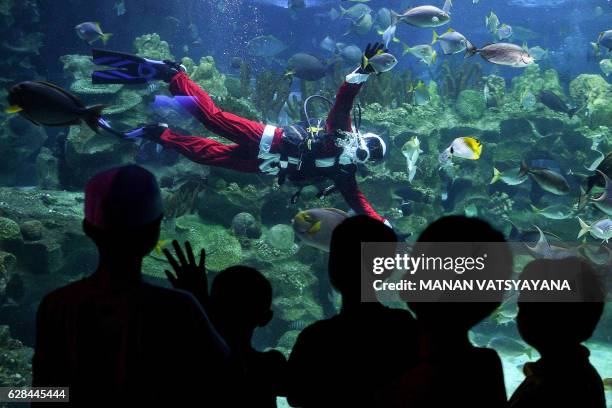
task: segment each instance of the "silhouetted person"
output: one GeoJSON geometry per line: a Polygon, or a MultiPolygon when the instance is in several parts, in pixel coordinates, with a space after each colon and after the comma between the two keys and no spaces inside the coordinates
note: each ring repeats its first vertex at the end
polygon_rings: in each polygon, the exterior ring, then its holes
{"type": "Polygon", "coordinates": [[[284,382],[286,381],[287,361],[283,354],[276,350],[261,352],[254,349],[250,343],[255,329],[267,325],[273,316],[272,307],[272,288],[270,283],[258,270],[244,266],[233,266],[219,273],[213,280],[210,294],[211,318],[232,351],[232,355],[239,367],[242,377],[240,401],[245,407],[276,407],[276,396],[285,395],[284,382]]]}
{"type": "Polygon", "coordinates": [[[538,260],[528,264],[521,275],[521,279],[558,280],[567,279],[573,291],[523,293],[519,294],[518,305],[517,325],[522,338],[540,353],[541,359],[524,366],[525,379],[512,396],[509,405],[513,408],[558,407],[602,408],[606,406],[602,379],[589,361],[589,350],[580,344],[590,338],[602,314],[604,305],[604,295],[602,285],[592,268],[585,262],[575,257],[561,260],[538,260]]]}
{"type": "Polygon", "coordinates": [[[227,268],[215,276],[209,296],[208,291],[208,281],[205,265],[205,249],[200,250],[200,259],[197,263],[190,243],[185,241],[185,252],[177,241],[173,241],[176,258],[165,248],[164,252],[175,273],[166,271],[169,280],[174,287],[186,290],[194,294],[208,313],[213,323],[230,348],[232,356],[233,376],[230,390],[224,402],[224,406],[233,407],[276,407],[276,397],[285,395],[285,387],[287,364],[285,357],[277,350],[262,352],[256,350],[250,345],[255,328],[267,325],[272,317],[272,287],[267,278],[254,268],[243,266],[235,266],[227,268]]]}
{"type": "Polygon", "coordinates": [[[416,347],[415,323],[409,311],[388,308],[377,302],[361,302],[361,242],[386,242],[395,245],[397,238],[392,230],[380,222],[366,216],[357,216],[345,220],[332,233],[329,258],[329,273],[331,284],[342,295],[342,307],[339,314],[329,319],[317,322],[305,328],[300,334],[289,358],[289,376],[288,401],[292,406],[307,407],[372,407],[374,396],[382,386],[398,376],[414,363],[416,347]]]}
{"type": "Polygon", "coordinates": [[[142,260],[155,246],[159,236],[162,208],[160,191],[152,174],[140,167],[131,165],[108,170],[93,177],[86,186],[84,231],[97,245],[99,252],[99,266],[93,274],[50,293],[40,303],[37,318],[37,338],[33,366],[33,386],[70,386],[71,406],[150,406],[155,405],[178,406],[194,399],[201,406],[220,406],[214,401],[222,388],[229,351],[192,295],[185,292],[153,286],[141,280],[142,260]]]}
{"type": "MultiPolygon", "coordinates": [[[[400,380],[393,384],[381,398],[380,406],[391,407],[479,407],[488,408],[503,407],[507,404],[501,360],[493,349],[473,347],[468,338],[468,331],[501,304],[503,292],[495,292],[467,301],[466,292],[450,291],[441,291],[428,301],[411,300],[411,293],[402,293],[412,311],[416,314],[419,333],[419,364],[402,375],[400,380]]],[[[512,272],[512,257],[503,235],[482,220],[460,216],[449,216],[437,220],[423,231],[412,251],[413,256],[438,257],[472,257],[487,254],[486,267],[483,271],[471,271],[458,274],[453,270],[446,273],[429,270],[418,270],[415,276],[424,279],[508,279],[512,272]],[[490,245],[443,244],[448,243],[494,243],[490,245]],[[426,243],[439,243],[430,246],[426,243]]],[[[478,292],[473,296],[482,296],[478,292]]]]}

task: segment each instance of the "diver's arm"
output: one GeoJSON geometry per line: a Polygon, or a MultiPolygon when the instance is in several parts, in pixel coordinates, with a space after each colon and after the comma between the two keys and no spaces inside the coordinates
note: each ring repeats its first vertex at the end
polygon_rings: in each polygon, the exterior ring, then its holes
{"type": "Polygon", "coordinates": [[[245,148],[237,144],[226,145],[211,139],[202,137],[180,135],[167,128],[161,135],[157,141],[164,147],[176,150],[190,160],[201,164],[227,168],[233,170],[244,172],[255,173],[260,171],[258,160],[248,157],[245,151],[245,148]]]}
{"type": "Polygon", "coordinates": [[[345,81],[338,90],[334,104],[328,115],[326,123],[327,133],[331,135],[337,130],[340,130],[348,132],[352,131],[351,120],[351,113],[354,101],[360,90],[363,83],[352,83],[345,81]]]}
{"type": "Polygon", "coordinates": [[[352,132],[351,115],[354,101],[362,86],[367,80],[370,74],[377,72],[368,64],[368,60],[384,49],[383,43],[375,43],[367,45],[362,58],[362,63],[352,72],[345,77],[345,80],[338,90],[335,102],[327,117],[327,133],[332,136],[336,130],[340,130],[348,132],[352,132]]]}
{"type": "Polygon", "coordinates": [[[388,221],[377,213],[364,195],[359,189],[354,174],[344,173],[344,172],[334,179],[335,184],[349,206],[354,211],[358,214],[368,215],[370,217],[389,225],[388,221]]]}

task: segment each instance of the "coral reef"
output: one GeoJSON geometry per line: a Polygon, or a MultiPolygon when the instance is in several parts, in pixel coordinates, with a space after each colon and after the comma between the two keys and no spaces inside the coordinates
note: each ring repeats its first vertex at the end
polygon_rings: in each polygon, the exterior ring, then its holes
{"type": "Polygon", "coordinates": [[[612,127],[612,85],[608,84],[604,78],[599,75],[582,74],[570,82],[570,94],[575,101],[581,106],[585,107],[586,113],[589,117],[589,124],[592,128],[596,128],[600,126],[612,127]]]}
{"type": "Polygon", "coordinates": [[[462,90],[458,96],[455,105],[455,109],[461,118],[470,121],[478,119],[482,117],[486,109],[486,102],[483,94],[484,93],[467,89],[469,90],[462,90]]]}
{"type": "Polygon", "coordinates": [[[204,89],[214,98],[223,98],[228,96],[228,91],[225,85],[225,76],[218,71],[215,65],[214,59],[210,56],[200,58],[198,65],[188,57],[183,58],[182,63],[186,68],[186,71],[192,80],[204,89]]]}
{"type": "Polygon", "coordinates": [[[156,32],[151,34],[147,34],[137,37],[134,41],[133,45],[138,55],[152,59],[159,60],[170,60],[174,62],[175,58],[171,53],[169,44],[165,41],[161,40],[160,36],[156,32]]]}
{"type": "Polygon", "coordinates": [[[233,265],[240,264],[243,258],[241,246],[237,238],[230,233],[226,228],[220,225],[210,224],[203,223],[201,219],[196,215],[185,215],[176,219],[176,230],[182,240],[188,240],[197,252],[201,248],[206,248],[206,265],[209,270],[219,271],[233,265]]]}

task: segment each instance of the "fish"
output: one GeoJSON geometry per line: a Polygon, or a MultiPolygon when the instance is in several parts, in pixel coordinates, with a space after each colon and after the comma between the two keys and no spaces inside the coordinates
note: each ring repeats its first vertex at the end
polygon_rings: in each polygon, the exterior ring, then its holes
{"type": "Polygon", "coordinates": [[[605,378],[603,379],[604,389],[607,391],[612,391],[612,378],[605,378]]]}
{"type": "Polygon", "coordinates": [[[536,97],[532,92],[528,91],[526,91],[521,99],[521,105],[522,105],[524,109],[529,110],[533,109],[533,108],[537,102],[537,98],[536,97]]]}
{"type": "Polygon", "coordinates": [[[406,157],[407,163],[407,167],[408,179],[411,183],[416,174],[417,168],[417,164],[420,154],[424,152],[420,149],[420,142],[417,136],[415,136],[409,140],[403,145],[402,150],[402,154],[406,157]]]}
{"type": "Polygon", "coordinates": [[[161,240],[160,238],[156,244],[154,249],[157,255],[161,255],[162,253],[162,249],[171,241],[169,240],[161,240]]]}
{"type": "Polygon", "coordinates": [[[573,212],[571,208],[561,204],[557,204],[546,207],[547,208],[540,209],[531,204],[530,205],[533,211],[533,212],[546,218],[554,220],[562,220],[567,219],[573,216],[573,212]]]}
{"type": "Polygon", "coordinates": [[[359,19],[353,21],[349,29],[345,34],[346,35],[353,33],[357,35],[366,35],[371,29],[373,25],[373,19],[371,14],[367,13],[362,15],[359,19]]]}
{"type": "Polygon", "coordinates": [[[376,55],[368,59],[365,59],[365,66],[372,66],[378,74],[379,73],[388,72],[396,66],[398,62],[395,56],[391,54],[387,53],[379,53],[376,55]]]}
{"type": "Polygon", "coordinates": [[[101,40],[105,45],[113,34],[109,33],[104,33],[101,28],[100,23],[96,22],[84,22],[75,26],[76,32],[79,38],[85,41],[90,45],[96,42],[97,40],[101,40]]]}
{"type": "Polygon", "coordinates": [[[321,48],[332,53],[336,52],[336,43],[330,36],[326,36],[319,44],[321,48]]]}
{"type": "Polygon", "coordinates": [[[580,230],[578,234],[577,238],[580,238],[588,233],[595,239],[600,239],[607,244],[612,237],[612,220],[608,218],[596,222],[591,225],[589,225],[585,222],[579,217],[577,217],[580,226],[580,230]]]}
{"type": "Polygon", "coordinates": [[[608,51],[612,51],[612,29],[606,31],[600,32],[600,33],[597,40],[597,44],[602,47],[607,48],[608,51]]]}
{"type": "Polygon", "coordinates": [[[425,5],[423,6],[418,6],[407,10],[403,13],[399,14],[391,10],[391,18],[392,16],[391,26],[396,26],[400,21],[416,27],[425,28],[435,28],[449,23],[451,18],[448,12],[431,5],[425,5]]]}
{"type": "Polygon", "coordinates": [[[431,45],[433,45],[439,42],[444,54],[447,55],[455,54],[463,51],[471,44],[464,35],[450,28],[443,34],[439,36],[435,30],[433,32],[433,39],[431,45]]]}
{"type": "Polygon", "coordinates": [[[505,326],[510,324],[514,322],[518,312],[518,310],[516,302],[511,302],[510,300],[506,300],[503,304],[498,307],[491,315],[491,319],[499,326],[505,326]]]}
{"type": "Polygon", "coordinates": [[[393,191],[393,195],[394,195],[400,198],[404,201],[419,202],[429,202],[430,200],[428,196],[424,193],[414,188],[409,186],[404,187],[400,188],[393,191]]]}
{"type": "Polygon", "coordinates": [[[315,81],[323,78],[329,73],[332,66],[324,64],[323,62],[314,56],[306,53],[296,53],[288,60],[288,64],[290,71],[286,74],[290,75],[294,75],[299,78],[304,80],[315,81]]]}
{"type": "Polygon", "coordinates": [[[579,111],[579,107],[569,108],[565,103],[558,95],[553,92],[545,90],[541,90],[536,97],[537,101],[541,103],[548,108],[556,112],[566,113],[569,117],[569,119],[573,117],[575,113],[579,111]]]}
{"type": "Polygon", "coordinates": [[[477,160],[481,157],[483,144],[477,139],[470,137],[459,137],[454,140],[448,148],[439,155],[439,160],[442,165],[451,162],[453,157],[457,157],[470,160],[477,160]]]}
{"type": "Polygon", "coordinates": [[[609,76],[612,72],[612,59],[604,59],[599,62],[599,64],[600,68],[606,77],[609,76]]]}
{"type": "Polygon", "coordinates": [[[419,106],[425,105],[429,102],[431,98],[429,90],[425,84],[420,80],[419,83],[414,87],[411,83],[408,88],[408,92],[413,92],[413,97],[414,103],[419,106]]]}
{"type": "Polygon", "coordinates": [[[319,249],[328,253],[331,240],[331,236],[334,229],[349,216],[346,212],[333,208],[314,208],[301,211],[293,218],[292,224],[294,232],[301,240],[305,244],[319,249]]]}
{"type": "Polygon", "coordinates": [[[534,167],[530,169],[525,161],[522,161],[519,173],[519,177],[525,175],[529,175],[543,190],[556,195],[567,195],[570,191],[570,187],[566,179],[560,174],[550,169],[534,167]]]}
{"type": "Polygon", "coordinates": [[[380,9],[379,9],[377,13],[376,14],[375,23],[378,29],[384,30],[388,28],[391,24],[392,19],[391,17],[391,13],[390,9],[384,7],[380,9]]]}
{"type": "Polygon", "coordinates": [[[286,50],[287,46],[283,42],[272,35],[265,35],[253,38],[247,42],[247,46],[249,54],[253,56],[262,57],[272,57],[286,50]]]}
{"type": "Polygon", "coordinates": [[[113,9],[117,11],[116,12],[117,16],[121,16],[125,14],[126,12],[125,1],[123,0],[119,0],[118,3],[117,1],[113,7],[113,9]]]}
{"type": "Polygon", "coordinates": [[[512,173],[517,175],[509,175],[505,173],[500,172],[497,168],[493,167],[493,177],[490,184],[493,184],[500,180],[506,184],[512,186],[519,185],[523,183],[528,179],[528,175],[518,176],[520,169],[513,170],[512,173]]]}
{"type": "Polygon", "coordinates": [[[548,57],[548,50],[545,49],[539,46],[537,46],[529,48],[525,46],[522,47],[537,61],[542,60],[548,57]]]}
{"type": "Polygon", "coordinates": [[[540,34],[528,28],[520,26],[514,25],[513,28],[513,36],[514,40],[521,41],[528,41],[540,38],[540,34]]]}
{"type": "Polygon", "coordinates": [[[563,259],[576,256],[576,250],[572,248],[569,249],[558,245],[551,245],[548,240],[546,235],[538,226],[534,225],[538,232],[538,239],[534,246],[530,246],[525,243],[525,247],[536,257],[548,259],[563,259]]]}
{"type": "Polygon", "coordinates": [[[491,34],[496,35],[500,24],[499,18],[497,16],[492,10],[489,15],[485,17],[485,25],[491,34]]]}
{"type": "Polygon", "coordinates": [[[437,56],[436,52],[431,45],[427,44],[418,45],[411,47],[404,43],[404,48],[403,55],[408,54],[408,53],[413,55],[422,62],[429,66],[435,63],[437,56]]]}
{"type": "Polygon", "coordinates": [[[605,187],[606,182],[602,174],[608,177],[608,178],[612,178],[612,151],[608,153],[600,163],[595,170],[597,170],[595,174],[587,178],[587,185],[585,193],[589,193],[595,186],[605,187]]]}
{"type": "Polygon", "coordinates": [[[590,199],[596,207],[607,215],[612,216],[612,180],[604,173],[598,170],[597,170],[604,179],[605,181],[604,191],[597,196],[590,199]]]}
{"type": "Polygon", "coordinates": [[[338,53],[342,58],[344,60],[348,63],[360,63],[362,59],[362,51],[358,46],[354,45],[347,45],[339,43],[335,45],[338,53]]]}
{"type": "Polygon", "coordinates": [[[319,8],[334,3],[330,0],[255,0],[254,3],[268,6],[272,6],[290,10],[293,11],[298,11],[302,9],[309,8],[319,8]]]}
{"type": "Polygon", "coordinates": [[[504,40],[510,38],[513,34],[513,30],[511,26],[504,23],[498,29],[496,33],[496,38],[499,40],[504,40]]]}
{"type": "Polygon", "coordinates": [[[466,59],[478,53],[480,54],[483,59],[491,63],[518,68],[522,68],[531,65],[535,62],[533,57],[521,47],[517,45],[509,43],[495,43],[486,45],[480,49],[479,49],[472,45],[467,47],[466,52],[466,59]]]}
{"type": "Polygon", "coordinates": [[[516,357],[524,355],[531,359],[533,353],[533,349],[523,342],[515,340],[507,336],[502,335],[500,336],[496,336],[491,339],[488,344],[487,347],[491,348],[503,355],[508,356],[516,357]]]}
{"type": "Polygon", "coordinates": [[[233,69],[239,69],[241,68],[243,63],[243,59],[239,57],[233,57],[230,62],[230,67],[233,69]]]}
{"type": "Polygon", "coordinates": [[[371,14],[372,10],[368,5],[364,4],[356,4],[346,9],[340,6],[340,17],[343,17],[351,19],[354,21],[361,19],[365,14],[371,14]]]}
{"type": "Polygon", "coordinates": [[[93,130],[97,132],[102,111],[107,105],[96,105],[88,107],[76,96],[58,86],[48,82],[40,81],[26,81],[14,85],[9,91],[7,98],[9,105],[6,113],[18,113],[34,124],[52,127],[60,127],[78,125],[83,121],[93,130]]]}

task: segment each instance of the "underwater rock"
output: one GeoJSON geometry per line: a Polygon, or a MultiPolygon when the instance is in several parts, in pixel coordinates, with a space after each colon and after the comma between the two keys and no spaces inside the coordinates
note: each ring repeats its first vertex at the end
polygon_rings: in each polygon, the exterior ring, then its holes
{"type": "Polygon", "coordinates": [[[133,44],[137,54],[144,57],[156,60],[167,60],[174,61],[175,58],[170,51],[170,45],[165,41],[161,40],[160,36],[156,32],[151,34],[145,34],[136,38],[133,44]]]}
{"type": "Polygon", "coordinates": [[[9,184],[23,183],[25,179],[19,176],[30,176],[35,174],[30,157],[41,148],[47,139],[46,133],[43,127],[35,126],[30,122],[19,116],[11,116],[7,120],[0,123],[0,156],[2,159],[0,162],[0,181],[4,184],[9,184]]]}
{"type": "Polygon", "coordinates": [[[82,126],[80,127],[71,127],[66,140],[65,151],[65,162],[64,177],[69,187],[74,187],[81,189],[93,175],[103,170],[116,166],[132,163],[137,147],[136,143],[127,143],[114,136],[102,134],[97,134],[87,127],[82,126]]]}
{"type": "Polygon", "coordinates": [[[254,216],[249,213],[243,212],[236,214],[232,220],[231,225],[232,230],[235,235],[239,237],[245,237],[253,239],[259,238],[261,234],[261,227],[257,221],[254,216]]]}
{"type": "Polygon", "coordinates": [[[290,204],[290,195],[279,190],[273,190],[264,196],[261,208],[260,219],[261,217],[262,224],[270,226],[277,224],[280,222],[289,222],[294,216],[297,211],[294,206],[290,204]]]}
{"type": "Polygon", "coordinates": [[[277,224],[270,228],[264,235],[267,243],[273,247],[280,250],[288,250],[292,249],[294,245],[295,235],[292,227],[288,225],[284,224],[277,224]]]}
{"type": "Polygon", "coordinates": [[[40,151],[36,158],[36,173],[39,187],[45,189],[60,189],[60,184],[58,170],[59,172],[58,166],[59,162],[50,149],[43,147],[40,151]]]}
{"type": "Polygon", "coordinates": [[[210,95],[214,98],[223,98],[228,96],[228,91],[225,85],[225,75],[221,74],[216,68],[214,58],[211,56],[206,56],[201,58],[198,64],[196,66],[195,62],[188,57],[182,58],[182,64],[186,67],[186,71],[191,79],[195,82],[210,95]]]}
{"type": "Polygon", "coordinates": [[[267,189],[257,189],[254,185],[239,186],[238,183],[231,183],[227,184],[224,180],[219,180],[214,189],[206,191],[205,199],[199,203],[198,212],[201,217],[216,222],[221,222],[227,225],[231,225],[231,221],[235,215],[241,212],[247,212],[253,214],[260,214],[261,212],[263,198],[266,196],[267,189]]]}
{"type": "Polygon", "coordinates": [[[31,384],[31,362],[33,354],[33,350],[23,345],[22,342],[11,337],[9,326],[5,325],[0,325],[0,367],[3,367],[0,371],[0,387],[23,387],[31,384]]]}
{"type": "Polygon", "coordinates": [[[30,272],[36,274],[48,274],[53,273],[61,269],[63,265],[63,256],[60,244],[53,238],[39,240],[34,242],[28,241],[24,242],[22,247],[18,254],[19,258],[26,269],[30,272]]]}
{"type": "Polygon", "coordinates": [[[5,247],[5,245],[9,245],[9,246],[22,241],[22,237],[20,228],[18,223],[9,218],[4,217],[0,217],[0,246],[5,247]]]}
{"type": "Polygon", "coordinates": [[[455,104],[455,108],[460,117],[466,120],[475,120],[482,117],[486,109],[486,102],[483,93],[472,90],[464,90],[459,93],[455,104]]]}
{"type": "Polygon", "coordinates": [[[20,230],[24,240],[29,241],[37,241],[42,239],[44,230],[43,224],[37,220],[30,220],[23,222],[20,226],[20,230]]]}
{"type": "Polygon", "coordinates": [[[207,268],[215,271],[219,271],[234,265],[240,264],[243,258],[241,246],[237,238],[233,235],[221,225],[203,223],[201,219],[196,215],[186,215],[176,219],[176,231],[180,235],[182,240],[186,240],[190,242],[194,250],[197,254],[203,247],[206,251],[206,264],[207,268]]]}
{"type": "MultiPolygon", "coordinates": [[[[83,95],[112,95],[118,93],[124,86],[120,84],[91,84],[91,78],[84,78],[82,79],[78,79],[70,85],[70,90],[75,93],[83,95]]],[[[106,108],[104,113],[107,113],[106,108]]]]}

